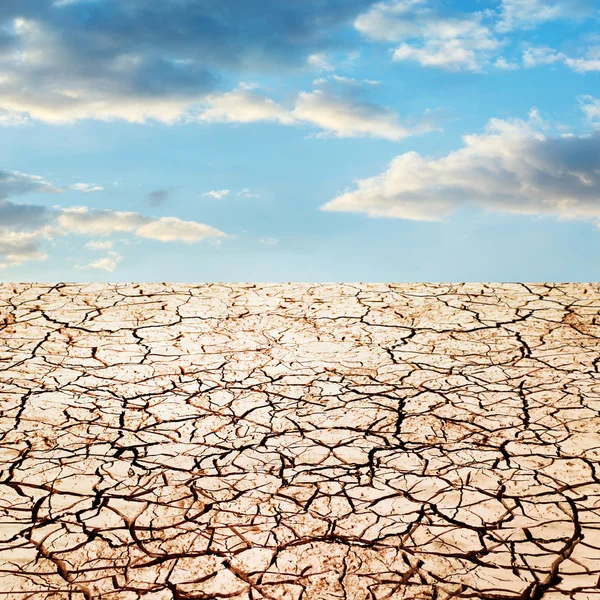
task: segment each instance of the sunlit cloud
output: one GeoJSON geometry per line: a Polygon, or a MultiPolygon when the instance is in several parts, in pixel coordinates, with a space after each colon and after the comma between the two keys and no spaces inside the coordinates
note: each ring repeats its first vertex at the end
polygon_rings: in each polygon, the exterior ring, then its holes
{"type": "Polygon", "coordinates": [[[525,215],[551,216],[568,219],[588,219],[600,223],[600,131],[583,135],[553,136],[547,134],[545,124],[534,109],[528,121],[492,119],[483,133],[464,136],[464,147],[438,159],[426,158],[415,152],[408,152],[397,156],[383,173],[356,182],[356,189],[344,193],[324,205],[321,209],[328,211],[365,213],[370,216],[429,221],[444,219],[463,206],[474,205],[484,210],[525,215]]]}

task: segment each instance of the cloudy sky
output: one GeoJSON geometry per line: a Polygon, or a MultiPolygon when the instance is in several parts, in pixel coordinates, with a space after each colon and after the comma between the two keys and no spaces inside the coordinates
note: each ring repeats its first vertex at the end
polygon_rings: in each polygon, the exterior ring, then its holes
{"type": "Polygon", "coordinates": [[[149,0],[1,0],[0,7],[0,278],[4,281],[167,281],[316,281],[599,280],[600,274],[600,4],[596,0],[149,0]]]}

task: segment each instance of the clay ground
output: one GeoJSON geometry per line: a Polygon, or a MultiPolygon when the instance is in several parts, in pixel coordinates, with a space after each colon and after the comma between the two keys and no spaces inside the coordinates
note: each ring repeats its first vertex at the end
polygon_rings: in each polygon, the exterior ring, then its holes
{"type": "Polygon", "coordinates": [[[43,600],[246,600],[501,599],[600,599],[600,285],[72,285],[0,285],[0,598],[43,600]]]}

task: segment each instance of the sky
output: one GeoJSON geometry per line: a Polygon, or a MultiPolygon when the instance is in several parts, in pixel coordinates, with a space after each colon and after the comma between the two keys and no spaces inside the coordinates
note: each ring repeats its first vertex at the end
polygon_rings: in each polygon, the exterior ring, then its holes
{"type": "Polygon", "coordinates": [[[0,7],[0,281],[258,281],[600,281],[600,1],[594,0],[119,0],[2,0],[0,7]]]}

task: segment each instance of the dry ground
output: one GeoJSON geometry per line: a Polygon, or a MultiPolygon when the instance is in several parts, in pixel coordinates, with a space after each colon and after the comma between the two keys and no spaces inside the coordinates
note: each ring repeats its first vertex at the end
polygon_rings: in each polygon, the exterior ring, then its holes
{"type": "Polygon", "coordinates": [[[600,599],[600,285],[157,285],[50,285],[2,284],[0,290],[0,598],[12,600],[250,600],[499,599],[600,599]]]}

